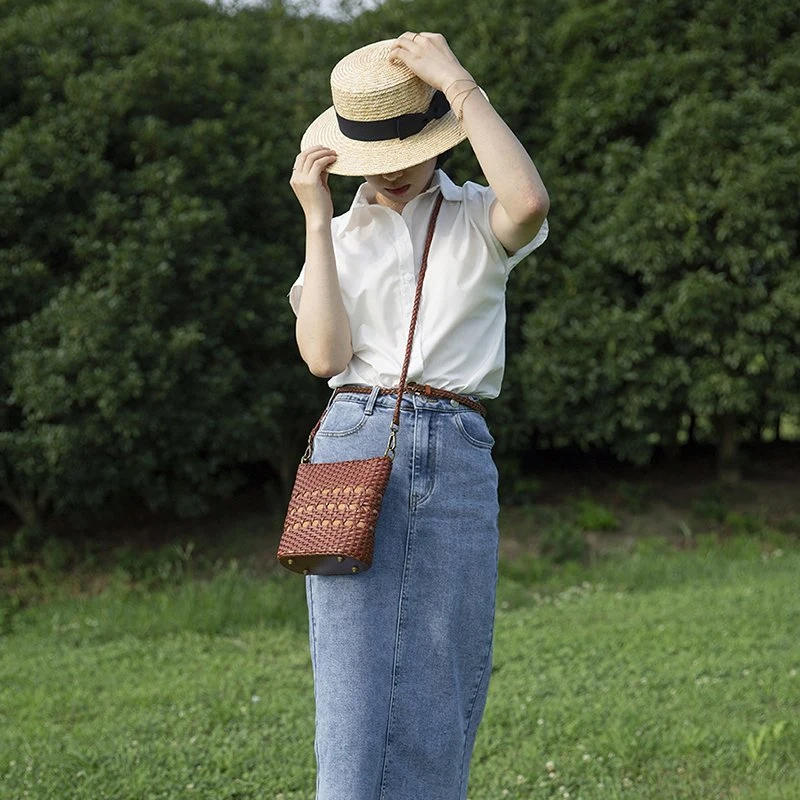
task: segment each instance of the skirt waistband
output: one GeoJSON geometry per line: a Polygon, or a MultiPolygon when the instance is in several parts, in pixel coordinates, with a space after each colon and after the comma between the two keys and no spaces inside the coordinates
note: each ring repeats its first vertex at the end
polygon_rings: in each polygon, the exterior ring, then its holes
{"type": "MultiPolygon", "coordinates": [[[[486,409],[484,405],[471,397],[435,387],[428,384],[420,384],[413,382],[406,382],[406,391],[430,397],[454,400],[478,412],[485,417],[486,409]]],[[[336,388],[333,396],[340,393],[351,392],[371,394],[373,387],[359,384],[348,384],[336,388]]],[[[397,394],[400,387],[380,387],[377,394],[397,394]]]]}

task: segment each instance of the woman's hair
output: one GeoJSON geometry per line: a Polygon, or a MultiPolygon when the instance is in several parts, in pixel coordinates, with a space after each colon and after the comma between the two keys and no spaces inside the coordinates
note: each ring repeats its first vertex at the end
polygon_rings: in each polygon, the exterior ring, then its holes
{"type": "Polygon", "coordinates": [[[453,148],[450,148],[437,156],[437,160],[435,166],[436,170],[437,169],[441,168],[453,154],[453,148]]]}

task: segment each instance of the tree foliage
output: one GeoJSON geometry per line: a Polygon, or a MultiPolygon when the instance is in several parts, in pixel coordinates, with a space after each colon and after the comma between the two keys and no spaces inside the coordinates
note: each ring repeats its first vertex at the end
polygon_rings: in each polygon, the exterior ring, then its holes
{"type": "MultiPolygon", "coordinates": [[[[562,0],[556,3],[388,0],[373,11],[346,2],[341,20],[299,15],[280,1],[235,10],[197,0],[21,0],[0,7],[0,497],[30,524],[52,513],[98,513],[138,499],[149,507],[196,515],[246,481],[247,464],[265,465],[287,485],[327,390],[298,359],[287,292],[303,261],[303,221],[287,179],[304,128],[330,104],[329,71],[340,57],[365,43],[411,30],[440,30],[533,156],[551,195],[550,240],[512,272],[508,289],[507,366],[501,398],[491,404],[500,457],[507,469],[532,448],[569,444],[607,448],[640,464],[684,437],[690,420],[697,437],[719,444],[724,464],[735,461],[735,441],[755,437],[782,414],[800,412],[800,276],[797,235],[800,58],[798,10],[786,0],[758,9],[738,0],[669,0],[656,4],[562,0]]],[[[465,143],[447,168],[456,181],[481,180],[480,166],[465,143]]],[[[338,212],[347,209],[358,178],[330,180],[338,212]]]]}
{"type": "Polygon", "coordinates": [[[723,461],[733,460],[736,437],[759,436],[763,424],[797,407],[800,343],[796,298],[798,263],[796,224],[800,157],[797,135],[800,56],[797,6],[783,1],[762,10],[746,3],[685,0],[637,6],[610,0],[596,4],[573,3],[550,30],[553,53],[563,66],[546,160],[558,214],[553,229],[550,268],[542,273],[538,289],[542,300],[525,322],[527,346],[515,364],[524,376],[528,409],[550,438],[611,447],[618,455],[645,463],[655,445],[673,442],[691,416],[707,439],[724,444],[723,461]]]}
{"type": "Polygon", "coordinates": [[[2,324],[0,478],[4,498],[27,522],[50,512],[102,508],[133,494],[152,507],[199,514],[214,495],[228,495],[243,479],[241,464],[268,461],[276,472],[286,471],[286,453],[311,402],[295,396],[313,382],[295,358],[286,357],[293,342],[293,317],[284,296],[286,283],[295,272],[302,227],[285,185],[308,105],[319,100],[323,83],[314,69],[317,52],[308,26],[278,9],[227,18],[200,2],[111,3],[65,0],[34,4],[6,20],[2,28],[2,138],[0,146],[0,214],[4,243],[0,273],[2,324]]]}

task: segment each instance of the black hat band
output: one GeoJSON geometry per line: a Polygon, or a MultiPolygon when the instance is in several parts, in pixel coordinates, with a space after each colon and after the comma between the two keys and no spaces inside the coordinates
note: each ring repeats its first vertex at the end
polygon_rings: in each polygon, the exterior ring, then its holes
{"type": "Polygon", "coordinates": [[[390,119],[371,121],[356,121],[343,118],[337,113],[336,115],[340,131],[348,138],[360,141],[380,141],[396,139],[401,140],[419,133],[428,123],[444,116],[450,109],[450,105],[442,90],[437,90],[432,97],[430,105],[425,112],[404,114],[390,119]]]}

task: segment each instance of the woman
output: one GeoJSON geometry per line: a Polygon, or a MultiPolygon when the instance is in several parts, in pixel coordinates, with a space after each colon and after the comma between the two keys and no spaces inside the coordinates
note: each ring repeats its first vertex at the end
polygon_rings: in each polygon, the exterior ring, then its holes
{"type": "Polygon", "coordinates": [[[479,400],[498,396],[504,368],[505,286],[511,268],[546,239],[549,198],[529,155],[439,34],[406,32],[401,37],[360,48],[337,64],[330,77],[334,103],[305,133],[290,182],[306,218],[306,262],[290,293],[300,354],[315,375],[326,378],[334,393],[314,441],[313,462],[337,461],[381,455],[385,451],[399,380],[428,222],[438,194],[443,199],[430,250],[408,375],[418,390],[404,393],[394,463],[375,532],[372,568],[358,575],[305,576],[316,707],[317,800],[465,800],[475,734],[483,713],[491,670],[498,548],[497,471],[490,452],[494,443],[479,400]],[[456,186],[436,164],[439,156],[467,137],[490,184],[456,186]],[[334,218],[327,174],[365,175],[349,212],[334,218]]]}

